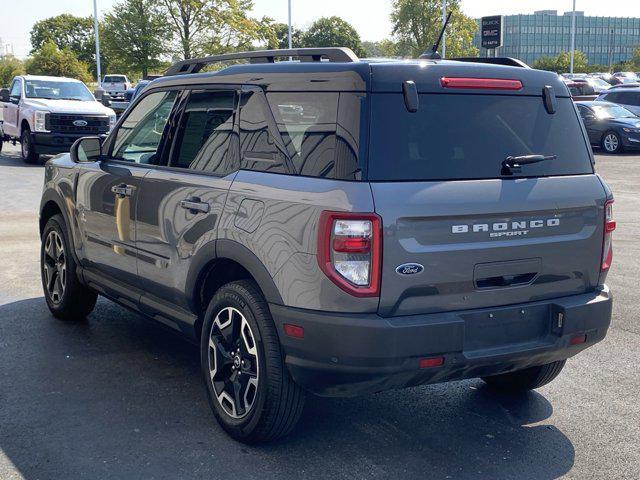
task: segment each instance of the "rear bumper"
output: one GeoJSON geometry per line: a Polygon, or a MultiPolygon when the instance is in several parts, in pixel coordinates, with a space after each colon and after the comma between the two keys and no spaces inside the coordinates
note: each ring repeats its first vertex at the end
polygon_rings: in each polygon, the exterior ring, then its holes
{"type": "Polygon", "coordinates": [[[284,351],[286,364],[294,380],[309,391],[324,396],[351,396],[407,386],[479,377],[512,371],[568,358],[603,339],[610,324],[612,299],[607,287],[602,291],[532,303],[466,311],[384,318],[374,314],[351,314],[329,313],[270,305],[284,351]],[[284,333],[283,324],[293,324],[304,328],[304,339],[292,338],[284,333]],[[443,366],[419,369],[419,359],[444,356],[443,366]],[[571,337],[586,334],[586,343],[570,345],[571,337]],[[558,327],[560,314],[563,322],[558,327]]]}

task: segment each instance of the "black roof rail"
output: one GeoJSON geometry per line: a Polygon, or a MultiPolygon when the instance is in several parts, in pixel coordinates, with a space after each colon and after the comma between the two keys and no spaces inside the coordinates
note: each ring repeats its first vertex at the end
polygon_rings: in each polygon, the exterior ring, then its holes
{"type": "Polygon", "coordinates": [[[480,63],[500,65],[508,66],[512,66],[524,68],[531,68],[530,66],[518,59],[513,58],[509,57],[489,57],[485,58],[479,57],[461,57],[457,58],[450,58],[449,60],[461,61],[463,62],[480,63]]]}
{"type": "Polygon", "coordinates": [[[310,48],[267,50],[262,50],[224,54],[185,60],[174,63],[164,74],[167,76],[196,73],[207,65],[220,62],[245,59],[252,63],[275,63],[275,58],[286,57],[293,57],[298,59],[303,62],[318,62],[325,59],[331,62],[343,62],[348,63],[360,61],[351,49],[342,47],[330,48],[310,48]]]}

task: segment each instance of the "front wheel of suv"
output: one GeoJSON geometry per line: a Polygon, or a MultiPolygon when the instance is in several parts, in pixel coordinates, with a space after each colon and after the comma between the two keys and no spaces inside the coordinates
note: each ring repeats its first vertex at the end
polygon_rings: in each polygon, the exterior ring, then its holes
{"type": "Polygon", "coordinates": [[[76,274],[76,264],[71,249],[63,217],[59,214],[51,217],[47,223],[43,232],[41,247],[41,276],[45,299],[49,309],[56,318],[72,321],[81,320],[91,313],[96,303],[97,293],[82,285],[76,274]]]}
{"type": "Polygon", "coordinates": [[[561,372],[567,360],[562,360],[547,364],[507,373],[484,377],[481,378],[489,385],[498,389],[508,391],[525,391],[535,389],[543,386],[554,380],[561,372]]]}
{"type": "Polygon", "coordinates": [[[233,438],[244,443],[257,443],[275,440],[289,433],[297,422],[302,412],[304,401],[304,391],[294,383],[284,363],[277,332],[267,304],[258,287],[253,281],[243,280],[230,283],[220,288],[211,301],[205,315],[201,338],[201,356],[202,370],[211,408],[221,427],[233,438]]]}

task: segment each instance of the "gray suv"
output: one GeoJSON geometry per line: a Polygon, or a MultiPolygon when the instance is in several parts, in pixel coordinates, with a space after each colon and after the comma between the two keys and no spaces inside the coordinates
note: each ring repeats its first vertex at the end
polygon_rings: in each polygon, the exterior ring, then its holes
{"type": "Polygon", "coordinates": [[[305,391],[324,396],[351,396],[428,383],[479,377],[496,388],[524,390],[540,387],[558,376],[567,359],[606,337],[613,300],[604,282],[612,260],[612,194],[596,173],[589,141],[566,86],[555,74],[512,65],[494,65],[465,59],[388,62],[359,61],[348,49],[304,49],[252,52],[181,61],[143,91],[107,138],[90,137],[77,141],[70,152],[47,162],[40,216],[42,279],[47,304],[55,317],[74,321],[90,314],[100,294],[199,342],[203,374],[211,407],[220,425],[234,438],[244,442],[268,441],[289,433],[301,415],[305,391]],[[212,73],[196,73],[211,62],[249,60],[212,73]],[[274,61],[291,56],[300,61],[274,61]]]}

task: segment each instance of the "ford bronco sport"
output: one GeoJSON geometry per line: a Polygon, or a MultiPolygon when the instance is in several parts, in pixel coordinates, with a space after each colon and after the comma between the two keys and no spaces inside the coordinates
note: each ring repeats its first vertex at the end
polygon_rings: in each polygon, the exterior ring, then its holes
{"type": "Polygon", "coordinates": [[[540,387],[558,376],[568,358],[603,339],[610,323],[612,300],[604,281],[612,261],[612,193],[595,171],[588,139],[566,86],[556,74],[514,66],[447,60],[387,62],[360,61],[348,49],[301,49],[224,55],[180,62],[146,88],[104,141],[95,136],[77,141],[70,152],[47,162],[40,217],[42,278],[46,301],[54,317],[72,320],[87,317],[100,294],[199,341],[203,374],[212,410],[221,426],[233,437],[244,442],[268,441],[290,432],[300,416],[306,391],[325,396],[350,396],[428,383],[479,377],[498,388],[524,390],[540,387]],[[244,58],[250,61],[207,73],[196,73],[208,64],[244,58]],[[291,56],[300,61],[274,61],[291,56]]]}

